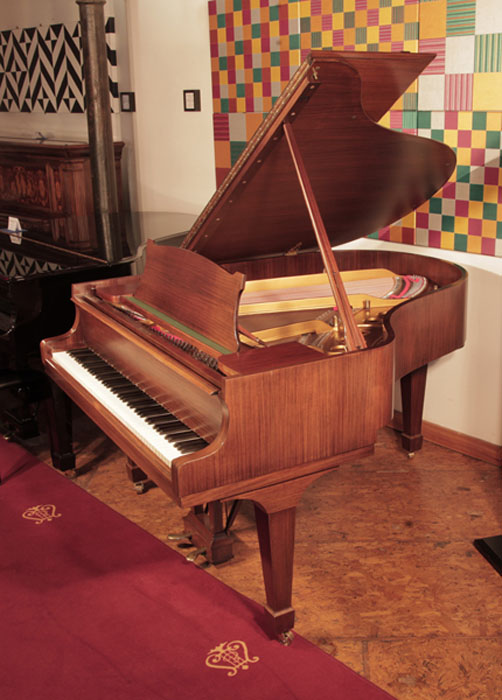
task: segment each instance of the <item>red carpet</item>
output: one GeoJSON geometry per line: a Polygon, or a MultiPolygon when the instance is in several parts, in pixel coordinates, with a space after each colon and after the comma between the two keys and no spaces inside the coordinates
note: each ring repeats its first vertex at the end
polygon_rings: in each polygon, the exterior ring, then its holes
{"type": "Polygon", "coordinates": [[[390,700],[390,696],[299,636],[288,648],[268,638],[259,625],[260,606],[236,593],[42,463],[19,447],[0,439],[0,697],[4,700],[193,700],[269,700],[390,700]]]}

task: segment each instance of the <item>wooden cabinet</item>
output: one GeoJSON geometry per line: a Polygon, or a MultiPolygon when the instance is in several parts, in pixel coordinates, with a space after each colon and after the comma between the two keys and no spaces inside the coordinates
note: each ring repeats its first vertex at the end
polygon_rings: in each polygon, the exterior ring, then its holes
{"type": "MultiPolygon", "coordinates": [[[[22,227],[34,237],[41,238],[56,245],[78,251],[93,252],[97,250],[89,148],[88,144],[72,144],[54,141],[42,143],[12,139],[0,141],[0,226],[6,226],[8,216],[14,216],[20,219],[22,227]]],[[[120,165],[123,143],[119,142],[114,144],[119,201],[121,188],[120,165]]]]}

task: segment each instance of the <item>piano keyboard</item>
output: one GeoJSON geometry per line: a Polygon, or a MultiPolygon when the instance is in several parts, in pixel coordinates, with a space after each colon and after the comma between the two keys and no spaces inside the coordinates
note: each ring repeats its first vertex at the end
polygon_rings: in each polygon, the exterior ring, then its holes
{"type": "Polygon", "coordinates": [[[208,444],[178,419],[90,349],[83,348],[78,350],[55,352],[52,358],[54,364],[67,372],[79,382],[130,431],[149,446],[169,467],[175,458],[201,449],[208,444]]]}

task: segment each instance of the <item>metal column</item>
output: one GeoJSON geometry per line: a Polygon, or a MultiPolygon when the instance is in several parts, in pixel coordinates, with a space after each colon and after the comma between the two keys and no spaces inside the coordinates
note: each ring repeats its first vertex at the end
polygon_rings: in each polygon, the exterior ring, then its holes
{"type": "Polygon", "coordinates": [[[105,31],[104,8],[106,0],[75,0],[79,8],[82,36],[86,101],[92,182],[96,224],[101,255],[109,262],[119,260],[122,256],[118,198],[113,141],[105,31]]]}

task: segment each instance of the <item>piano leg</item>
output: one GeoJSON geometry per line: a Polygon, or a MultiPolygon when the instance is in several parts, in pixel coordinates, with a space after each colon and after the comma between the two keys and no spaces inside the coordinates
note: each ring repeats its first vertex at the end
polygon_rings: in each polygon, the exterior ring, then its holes
{"type": "Polygon", "coordinates": [[[52,461],[55,468],[65,471],[75,468],[75,456],[73,451],[72,436],[72,417],[71,412],[72,408],[70,398],[53,382],[51,382],[51,395],[46,401],[48,424],[48,428],[52,461]]]}
{"type": "Polygon", "coordinates": [[[289,644],[292,639],[292,630],[295,614],[292,603],[293,564],[294,552],[296,507],[306,488],[324,472],[318,472],[313,474],[243,494],[240,498],[252,501],[255,507],[256,522],[267,603],[265,607],[265,625],[270,633],[285,644],[289,644]]]}
{"type": "Polygon", "coordinates": [[[282,642],[288,644],[292,638],[291,633],[294,623],[295,612],[292,606],[292,588],[296,506],[276,512],[266,512],[260,505],[255,504],[256,523],[259,541],[260,551],[267,603],[265,610],[267,621],[267,625],[274,636],[278,636],[282,642]]]}
{"type": "Polygon", "coordinates": [[[427,364],[417,369],[402,377],[400,381],[401,386],[403,422],[402,443],[403,447],[411,456],[422,447],[423,442],[422,429],[422,421],[427,371],[427,364]]]}

